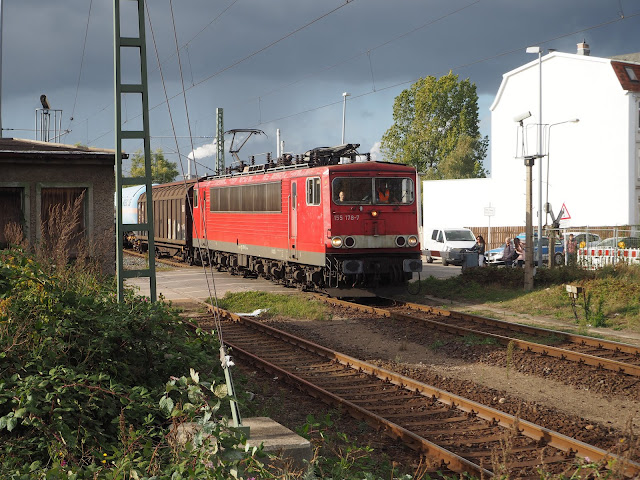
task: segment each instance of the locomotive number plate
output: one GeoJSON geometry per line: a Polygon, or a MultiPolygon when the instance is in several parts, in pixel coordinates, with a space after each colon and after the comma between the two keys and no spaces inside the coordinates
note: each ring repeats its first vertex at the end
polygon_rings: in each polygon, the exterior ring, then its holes
{"type": "Polygon", "coordinates": [[[335,214],[334,216],[334,220],[337,221],[355,221],[359,220],[360,215],[358,214],[335,214]]]}

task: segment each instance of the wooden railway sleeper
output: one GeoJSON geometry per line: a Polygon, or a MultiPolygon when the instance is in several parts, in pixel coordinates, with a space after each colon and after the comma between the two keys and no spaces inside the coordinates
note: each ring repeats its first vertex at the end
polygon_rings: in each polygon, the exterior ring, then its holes
{"type": "MultiPolygon", "coordinates": [[[[281,369],[275,365],[269,365],[269,371],[281,372],[277,375],[293,380],[311,389],[313,395],[328,401],[341,401],[345,409],[355,416],[373,424],[380,421],[380,427],[390,434],[416,446],[421,450],[443,459],[445,454],[451,468],[456,471],[482,471],[484,476],[492,473],[469,462],[459,455],[447,453],[417,432],[412,432],[403,427],[400,420],[396,423],[375,414],[372,410],[364,409],[349,401],[341,399],[331,392],[312,385],[305,380],[281,369]]],[[[488,420],[499,418],[500,428],[516,428],[519,432],[517,446],[521,445],[525,442],[534,443],[543,438],[545,443],[561,450],[577,448],[583,456],[587,455],[592,459],[616,457],[593,447],[524,421],[515,420],[516,427],[507,427],[514,420],[511,416],[483,406],[483,413],[480,417],[488,420]]],[[[418,382],[390,371],[366,363],[339,353],[315,346],[318,354],[329,355],[342,364],[356,365],[360,369],[385,381],[389,381],[395,385],[403,385],[416,388],[418,382]]],[[[425,399],[437,399],[451,405],[459,405],[463,411],[475,410],[479,406],[468,400],[422,384],[420,390],[425,399]]],[[[625,465],[626,471],[635,474],[640,473],[640,465],[628,461],[625,465]]],[[[499,441],[507,435],[507,430],[490,435],[480,435],[484,441],[493,436],[499,441]]],[[[477,432],[485,430],[491,431],[496,429],[490,422],[476,425],[477,432]]],[[[476,443],[476,438],[464,438],[463,444],[471,445],[476,443]]],[[[443,439],[440,445],[444,447],[449,440],[443,439]]],[[[451,445],[459,445],[459,441],[452,440],[451,445]]],[[[256,324],[246,319],[241,319],[248,324],[256,324]]],[[[248,352],[241,352],[252,358],[252,354],[248,352]]],[[[391,411],[397,410],[399,406],[395,405],[391,411]]],[[[265,328],[258,324],[255,328],[265,328]]]]}

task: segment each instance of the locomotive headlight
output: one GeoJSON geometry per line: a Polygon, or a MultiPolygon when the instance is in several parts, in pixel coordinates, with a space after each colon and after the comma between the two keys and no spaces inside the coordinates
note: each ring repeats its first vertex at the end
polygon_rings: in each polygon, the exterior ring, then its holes
{"type": "Polygon", "coordinates": [[[379,213],[378,211],[374,210],[371,211],[371,216],[373,217],[377,217],[379,213]]]}
{"type": "Polygon", "coordinates": [[[418,243],[418,237],[414,235],[410,235],[407,239],[408,246],[413,247],[415,247],[418,243]]]}
{"type": "Polygon", "coordinates": [[[343,242],[341,237],[336,237],[338,236],[331,238],[331,243],[334,248],[339,248],[342,246],[343,242]]]}

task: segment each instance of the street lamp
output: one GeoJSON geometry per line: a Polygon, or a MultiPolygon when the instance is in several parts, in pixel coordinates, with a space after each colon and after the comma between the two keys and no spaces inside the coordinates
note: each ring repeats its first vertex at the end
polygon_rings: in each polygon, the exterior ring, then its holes
{"type": "MultiPolygon", "coordinates": [[[[542,65],[541,60],[542,52],[542,48],[538,46],[534,46],[526,48],[526,53],[538,53],[539,87],[539,93],[538,98],[539,102],[538,121],[538,147],[537,154],[538,156],[542,155],[542,72],[542,65]]],[[[542,264],[542,184],[542,163],[540,160],[538,167],[538,175],[539,179],[538,192],[538,238],[537,261],[540,267],[542,264]]],[[[531,248],[528,244],[527,248],[531,248]]]]}
{"type": "Polygon", "coordinates": [[[346,108],[346,102],[347,96],[350,96],[350,93],[346,92],[343,92],[342,97],[343,95],[343,106],[342,127],[342,137],[341,144],[343,144],[344,146],[345,140],[345,128],[346,108]]]}

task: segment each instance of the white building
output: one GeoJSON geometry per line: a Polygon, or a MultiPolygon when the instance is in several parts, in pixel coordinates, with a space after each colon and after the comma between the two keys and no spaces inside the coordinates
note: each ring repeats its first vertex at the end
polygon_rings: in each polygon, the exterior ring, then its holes
{"type": "Polygon", "coordinates": [[[579,44],[578,54],[552,52],[505,74],[491,109],[491,177],[486,179],[423,181],[423,222],[426,232],[433,226],[458,226],[487,227],[489,219],[485,214],[485,207],[494,207],[495,216],[490,217],[491,226],[525,226],[526,198],[526,170],[523,157],[538,154],[538,124],[542,123],[542,159],[538,159],[533,169],[532,221],[534,228],[538,225],[539,185],[540,176],[538,162],[542,161],[542,225],[547,224],[544,208],[547,199],[556,215],[564,204],[566,210],[562,227],[640,224],[640,54],[631,55],[635,62],[589,56],[588,44],[579,44]],[[542,122],[539,113],[539,91],[542,95],[542,122]]]}

